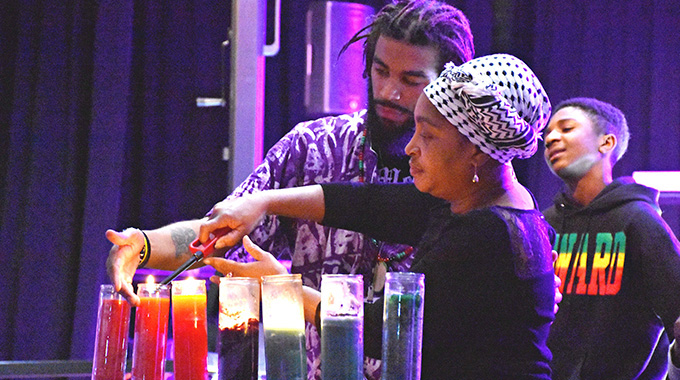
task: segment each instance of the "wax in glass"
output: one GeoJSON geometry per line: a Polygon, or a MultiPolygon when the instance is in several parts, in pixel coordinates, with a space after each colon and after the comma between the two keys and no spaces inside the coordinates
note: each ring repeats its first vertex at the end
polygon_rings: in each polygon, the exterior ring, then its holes
{"type": "Polygon", "coordinates": [[[151,283],[139,283],[137,293],[140,298],[140,304],[136,307],[132,368],[132,380],[164,380],[167,336],[170,305],[170,286],[151,283]]]}
{"type": "Polygon", "coordinates": [[[125,369],[131,309],[129,304],[121,295],[117,293],[112,285],[101,285],[99,296],[98,312],[92,373],[91,380],[123,380],[125,373],[125,369]]]}
{"type": "Polygon", "coordinates": [[[321,373],[323,379],[328,380],[338,379],[355,380],[363,380],[363,295],[364,291],[362,275],[346,275],[322,274],[321,291],[321,373]]]}
{"type": "Polygon", "coordinates": [[[301,380],[306,379],[306,353],[304,327],[304,315],[302,299],[302,289],[301,276],[297,274],[286,275],[264,276],[262,280],[262,294],[263,326],[265,334],[265,355],[267,380],[301,380]]]}
{"type": "Polygon", "coordinates": [[[259,319],[260,303],[260,285],[258,279],[239,277],[224,277],[220,279],[219,294],[219,327],[218,362],[218,380],[258,380],[259,319]]]}
{"type": "Polygon", "coordinates": [[[416,273],[401,273],[391,272],[386,275],[384,302],[382,350],[382,380],[420,380],[423,312],[424,308],[424,274],[416,273]]]}

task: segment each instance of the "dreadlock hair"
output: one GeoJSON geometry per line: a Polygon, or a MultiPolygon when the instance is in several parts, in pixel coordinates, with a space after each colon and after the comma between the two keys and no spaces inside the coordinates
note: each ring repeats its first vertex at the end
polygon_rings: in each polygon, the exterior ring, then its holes
{"type": "Polygon", "coordinates": [[[553,111],[553,114],[563,108],[572,107],[582,110],[587,116],[596,128],[596,132],[603,135],[609,134],[613,134],[616,138],[617,143],[612,154],[612,164],[614,164],[623,156],[627,149],[630,136],[629,130],[625,116],[621,110],[609,103],[597,99],[585,97],[575,97],[563,101],[558,104],[553,111]]]}
{"type": "Polygon", "coordinates": [[[371,23],[356,33],[341,50],[340,54],[355,42],[364,39],[364,54],[365,68],[363,76],[369,79],[376,44],[379,37],[383,36],[417,46],[433,46],[439,53],[438,72],[442,72],[445,63],[450,62],[459,65],[472,59],[474,55],[473,37],[470,28],[468,19],[459,9],[444,3],[434,0],[397,0],[385,6],[374,16],[371,23]]]}

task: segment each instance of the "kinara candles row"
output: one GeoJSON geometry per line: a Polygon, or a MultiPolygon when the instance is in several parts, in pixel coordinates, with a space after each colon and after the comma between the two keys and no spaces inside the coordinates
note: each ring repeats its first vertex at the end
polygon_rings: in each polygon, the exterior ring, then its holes
{"type": "MultiPolygon", "coordinates": [[[[218,380],[258,380],[258,336],[263,326],[266,377],[271,380],[304,380],[307,376],[305,336],[301,275],[263,276],[261,279],[222,277],[219,288],[218,380]],[[260,301],[262,305],[262,324],[260,324],[260,301]]],[[[146,283],[137,285],[140,304],[136,307],[131,378],[143,380],[164,380],[167,335],[171,309],[174,344],[174,380],[206,380],[211,377],[207,369],[207,346],[206,284],[204,280],[191,279],[174,281],[169,285],[156,284],[151,276],[146,283]]],[[[323,274],[321,284],[320,326],[321,330],[321,375],[323,379],[363,379],[363,341],[364,289],[362,276],[323,274]]],[[[424,275],[413,273],[387,273],[384,299],[382,379],[420,379],[424,285],[424,275]]],[[[100,293],[99,310],[92,380],[124,379],[130,312],[129,304],[116,293],[111,285],[102,285],[100,293]]]]}

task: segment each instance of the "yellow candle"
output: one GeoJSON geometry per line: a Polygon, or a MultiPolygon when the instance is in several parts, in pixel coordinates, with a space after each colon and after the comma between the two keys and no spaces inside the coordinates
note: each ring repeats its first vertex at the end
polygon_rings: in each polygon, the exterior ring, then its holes
{"type": "Polygon", "coordinates": [[[172,281],[172,309],[174,349],[174,375],[175,379],[199,380],[205,380],[207,375],[207,330],[206,307],[206,294],[205,281],[190,278],[184,281],[172,281]]]}

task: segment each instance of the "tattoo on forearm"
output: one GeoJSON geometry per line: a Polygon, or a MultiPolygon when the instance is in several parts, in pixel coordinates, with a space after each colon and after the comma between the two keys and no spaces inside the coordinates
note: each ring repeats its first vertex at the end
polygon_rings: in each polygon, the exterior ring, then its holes
{"type": "Polygon", "coordinates": [[[181,227],[176,227],[171,230],[171,237],[173,241],[175,248],[175,254],[177,258],[184,256],[189,252],[189,246],[192,241],[196,239],[197,235],[191,228],[181,227]]]}

